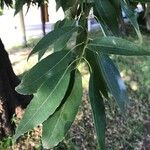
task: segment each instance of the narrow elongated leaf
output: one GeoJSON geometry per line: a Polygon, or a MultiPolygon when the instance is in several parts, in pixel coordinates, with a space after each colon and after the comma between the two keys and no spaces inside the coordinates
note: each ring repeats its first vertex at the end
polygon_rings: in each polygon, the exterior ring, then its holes
{"type": "Polygon", "coordinates": [[[120,2],[120,0],[109,0],[112,5],[116,10],[116,11],[117,14],[115,14],[119,16],[119,13],[121,13],[120,2]]]}
{"type": "MultiPolygon", "coordinates": [[[[101,29],[105,36],[116,35],[118,36],[119,34],[120,36],[119,29],[118,25],[113,27],[113,31],[112,29],[111,22],[108,21],[109,24],[106,23],[105,19],[102,19],[104,18],[100,15],[99,14],[95,7],[94,5],[93,10],[93,12],[96,17],[96,20],[99,21],[101,29]],[[115,32],[114,30],[115,28],[115,32]]],[[[115,16],[112,17],[115,17],[115,21],[118,17],[119,19],[119,14],[121,13],[120,4],[120,0],[109,0],[109,2],[113,10],[113,14],[110,15],[110,18],[115,12],[115,16]]],[[[103,2],[106,3],[108,2],[103,2]]],[[[109,16],[108,18],[110,19],[109,16]]],[[[117,23],[116,20],[115,22],[117,23]]],[[[107,15],[106,13],[105,15],[107,15]]]]}
{"type": "Polygon", "coordinates": [[[150,55],[150,52],[143,49],[142,47],[135,44],[134,43],[121,38],[111,36],[109,37],[103,37],[95,39],[88,44],[87,47],[91,50],[97,51],[100,52],[107,54],[126,55],[127,56],[135,56],[150,55]]]}
{"type": "MultiPolygon", "coordinates": [[[[53,42],[54,52],[60,51],[61,50],[65,50],[67,45],[67,43],[71,37],[74,31],[75,32],[74,30],[73,30],[71,31],[70,31],[66,33],[65,34],[60,36],[58,39],[53,42]]],[[[73,26],[75,27],[76,26],[75,21],[66,19],[65,19],[61,21],[58,21],[55,25],[54,29],[55,31],[60,29],[61,28],[72,27],[70,26],[74,27],[73,26]]],[[[46,49],[44,50],[39,52],[38,57],[39,61],[41,58],[44,54],[46,50],[46,49]]]]}
{"type": "MultiPolygon", "coordinates": [[[[62,49],[66,48],[67,44],[67,43],[71,37],[73,33],[74,32],[71,32],[67,34],[66,35],[61,37],[57,40],[54,42],[54,49],[55,53],[57,51],[63,50],[62,49]]],[[[57,29],[70,26],[75,26],[76,22],[74,20],[70,20],[65,18],[64,20],[60,21],[55,24],[55,29],[57,29]]]]}
{"type": "Polygon", "coordinates": [[[150,2],[150,0],[132,0],[132,2],[142,2],[143,3],[150,2]]]}
{"type": "Polygon", "coordinates": [[[142,43],[142,37],[139,27],[137,20],[137,17],[134,11],[135,10],[133,10],[129,7],[125,1],[121,1],[121,5],[122,9],[125,13],[128,18],[133,26],[138,36],[141,43],[142,43]]]}
{"type": "Polygon", "coordinates": [[[100,25],[99,27],[100,27],[102,31],[105,36],[110,36],[114,34],[110,31],[110,29],[104,24],[106,24],[99,15],[99,14],[95,6],[93,8],[93,13],[95,17],[95,18],[100,25]]]}
{"type": "Polygon", "coordinates": [[[103,75],[105,81],[111,94],[113,95],[119,106],[122,111],[124,111],[125,105],[125,104],[128,100],[127,94],[126,87],[122,79],[121,78],[120,74],[117,68],[113,62],[107,55],[101,54],[100,53],[97,55],[98,63],[99,61],[99,66],[103,75]]]}
{"type": "Polygon", "coordinates": [[[64,49],[66,49],[67,43],[71,37],[72,35],[73,34],[70,34],[66,35],[66,36],[59,39],[59,42],[56,41],[54,44],[54,52],[60,51],[64,49]]]}
{"type": "Polygon", "coordinates": [[[12,9],[13,4],[13,0],[0,0],[0,8],[3,9],[4,9],[4,5],[8,6],[6,7],[11,7],[12,9]]]}
{"type": "Polygon", "coordinates": [[[71,7],[73,7],[76,2],[76,0],[64,0],[66,1],[62,0],[55,0],[57,5],[56,7],[57,11],[61,6],[63,9],[63,11],[65,11],[69,9],[71,7]]]}
{"type": "Polygon", "coordinates": [[[105,96],[107,99],[108,97],[107,88],[106,84],[102,75],[102,73],[98,65],[97,54],[96,56],[95,52],[87,50],[86,51],[86,58],[89,63],[93,73],[93,75],[96,81],[98,89],[100,90],[104,97],[105,96]]]}
{"type": "Polygon", "coordinates": [[[109,28],[110,32],[111,30],[114,35],[118,34],[119,29],[118,26],[118,17],[115,9],[109,0],[94,0],[95,6],[99,15],[101,19],[100,19],[103,23],[103,24],[107,26],[107,28],[109,28]]]}
{"type": "Polygon", "coordinates": [[[70,53],[66,51],[62,51],[54,53],[42,60],[38,63],[23,77],[21,82],[17,88],[16,86],[16,91],[22,94],[31,94],[36,92],[37,90],[41,85],[44,82],[49,78],[66,69],[72,58],[71,57],[70,53]]]}
{"type": "Polygon", "coordinates": [[[15,3],[15,15],[21,10],[23,6],[26,2],[25,0],[16,0],[15,3]]]}
{"type": "Polygon", "coordinates": [[[101,150],[105,150],[105,137],[106,123],[105,108],[104,104],[103,99],[97,87],[97,83],[95,81],[94,83],[94,78],[93,74],[91,74],[89,86],[89,94],[91,106],[94,120],[95,129],[96,129],[97,138],[99,145],[99,146],[101,150]]]}
{"type": "Polygon", "coordinates": [[[62,73],[54,76],[54,77],[47,80],[40,88],[35,95],[31,102],[28,106],[22,119],[16,131],[16,133],[14,136],[14,140],[15,140],[20,136],[25,133],[29,131],[38,125],[42,123],[51,115],[52,115],[57,108],[60,104],[66,92],[69,82],[70,77],[70,73],[66,73],[66,71],[62,73]]]}
{"type": "Polygon", "coordinates": [[[74,19],[70,19],[66,18],[62,20],[60,20],[55,23],[54,30],[57,29],[64,27],[72,26],[76,26],[76,21],[74,19]]]}
{"type": "Polygon", "coordinates": [[[43,132],[42,139],[43,147],[48,149],[52,148],[57,145],[60,141],[62,141],[74,120],[76,115],[78,111],[79,106],[81,102],[82,94],[82,82],[80,73],[76,72],[75,77],[75,79],[73,87],[71,93],[67,98],[65,102],[59,110],[55,112],[52,116],[48,117],[50,118],[44,122],[43,127],[43,132]]]}
{"type": "Polygon", "coordinates": [[[40,53],[39,59],[41,58],[48,48],[48,47],[58,40],[60,37],[64,37],[69,35],[67,34],[71,34],[77,30],[77,27],[73,26],[69,26],[61,28],[60,28],[52,31],[43,37],[33,49],[29,55],[28,59],[32,54],[38,53],[36,52],[40,53]]]}

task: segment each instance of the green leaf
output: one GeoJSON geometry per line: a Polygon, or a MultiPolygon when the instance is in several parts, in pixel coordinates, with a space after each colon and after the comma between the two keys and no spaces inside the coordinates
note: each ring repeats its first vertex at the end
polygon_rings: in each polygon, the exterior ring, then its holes
{"type": "Polygon", "coordinates": [[[87,30],[87,24],[88,26],[87,22],[87,18],[84,13],[80,16],[78,23],[78,25],[82,27],[83,28],[78,28],[78,30],[76,40],[76,45],[81,45],[77,47],[76,50],[77,55],[81,56],[83,52],[87,39],[88,34],[86,28],[87,30]]]}
{"type": "MultiPolygon", "coordinates": [[[[66,48],[67,44],[67,43],[72,36],[73,32],[71,32],[67,34],[66,35],[61,37],[57,40],[54,42],[54,49],[55,53],[57,51],[59,51],[66,48]]],[[[70,26],[75,26],[75,22],[76,23],[74,20],[70,20],[65,18],[64,20],[60,21],[55,24],[55,29],[57,29],[70,26]]]]}
{"type": "Polygon", "coordinates": [[[89,96],[92,110],[94,121],[95,128],[96,130],[97,138],[99,145],[99,146],[101,150],[105,150],[105,137],[106,123],[105,108],[104,104],[103,99],[97,87],[97,84],[94,79],[95,79],[93,75],[94,74],[91,74],[89,86],[89,96]]]}
{"type": "Polygon", "coordinates": [[[143,3],[150,2],[150,0],[132,0],[132,2],[142,2],[143,3]]]}
{"type": "Polygon", "coordinates": [[[118,14],[116,12],[115,6],[114,8],[113,6],[109,0],[94,0],[95,6],[97,10],[98,14],[98,19],[100,19],[104,25],[104,26],[108,26],[106,27],[114,34],[112,35],[117,35],[119,34],[118,19],[118,14]]]}
{"type": "Polygon", "coordinates": [[[59,110],[58,110],[44,122],[43,127],[43,132],[42,139],[43,147],[47,149],[53,148],[55,146],[61,141],[62,141],[74,120],[76,115],[78,111],[79,106],[81,102],[82,96],[82,83],[81,76],[79,72],[76,72],[75,77],[75,81],[73,81],[74,83],[71,93],[67,98],[64,103],[59,110]]]}
{"type": "Polygon", "coordinates": [[[0,3],[0,8],[3,9],[4,8],[4,4],[5,4],[4,0],[1,0],[0,3]]]}
{"type": "Polygon", "coordinates": [[[88,44],[87,47],[89,49],[94,51],[101,52],[107,54],[123,55],[130,56],[139,56],[146,55],[146,56],[150,55],[150,52],[149,52],[145,50],[140,46],[136,44],[134,44],[134,43],[121,38],[111,36],[109,37],[103,37],[95,39],[88,44]]]}
{"type": "Polygon", "coordinates": [[[26,2],[25,0],[16,0],[15,3],[15,15],[21,10],[23,6],[26,2]]]}
{"type": "Polygon", "coordinates": [[[136,32],[138,36],[141,43],[142,43],[142,37],[139,27],[137,20],[137,17],[134,11],[135,10],[133,10],[129,7],[125,1],[121,1],[121,6],[126,15],[135,29],[136,32]]]}
{"type": "Polygon", "coordinates": [[[69,73],[65,71],[65,72],[62,73],[54,76],[54,77],[49,79],[43,84],[42,85],[34,96],[34,97],[31,101],[26,110],[22,120],[21,121],[17,129],[13,139],[14,139],[15,142],[17,138],[23,134],[29,131],[35,127],[42,123],[51,115],[52,115],[60,104],[67,90],[67,89],[69,82],[70,77],[70,73],[69,73]]]}
{"type": "Polygon", "coordinates": [[[122,79],[121,78],[120,74],[117,68],[111,59],[106,55],[100,53],[98,54],[97,55],[97,56],[99,67],[100,68],[103,75],[103,77],[111,94],[113,95],[119,106],[122,111],[124,111],[125,107],[125,104],[128,100],[127,94],[126,87],[122,79]]]}
{"type": "Polygon", "coordinates": [[[76,26],[76,20],[72,19],[65,18],[65,19],[57,21],[55,24],[54,29],[58,29],[64,27],[72,26],[76,26]]]}
{"type": "Polygon", "coordinates": [[[73,34],[69,34],[63,37],[59,38],[59,43],[57,40],[54,44],[54,52],[60,51],[64,49],[66,49],[67,45],[67,43],[71,37],[72,35],[73,34]]]}
{"type": "Polygon", "coordinates": [[[117,15],[119,16],[119,13],[121,13],[120,2],[120,0],[109,0],[112,5],[116,10],[117,15]]]}
{"type": "Polygon", "coordinates": [[[66,1],[62,0],[55,0],[57,5],[56,6],[57,11],[61,6],[63,9],[63,11],[65,11],[69,9],[71,7],[73,7],[76,2],[76,0],[64,0],[66,1]]]}
{"type": "Polygon", "coordinates": [[[0,0],[0,9],[4,9],[5,4],[7,7],[11,7],[12,9],[13,1],[11,0],[0,0]]]}
{"type": "Polygon", "coordinates": [[[28,72],[26,74],[22,79],[20,85],[16,87],[16,91],[22,94],[31,94],[36,92],[37,90],[41,85],[44,82],[48,79],[51,78],[60,72],[64,71],[67,67],[72,59],[70,52],[64,51],[59,51],[61,52],[56,52],[54,53],[42,60],[38,63],[28,72]]]}
{"type": "Polygon", "coordinates": [[[79,27],[72,26],[68,26],[66,27],[60,28],[52,31],[43,37],[33,49],[29,55],[28,59],[31,55],[32,55],[38,52],[39,54],[40,52],[39,59],[44,55],[44,54],[50,45],[51,45],[58,40],[57,42],[59,42],[59,40],[58,39],[62,37],[68,36],[68,34],[69,34],[73,35],[71,34],[76,31],[78,28],[79,27]]]}
{"type": "Polygon", "coordinates": [[[103,77],[102,74],[101,70],[98,65],[97,54],[96,56],[95,52],[87,50],[86,51],[86,58],[89,63],[93,73],[93,75],[96,81],[97,85],[98,88],[105,97],[106,98],[108,98],[107,87],[103,77]]]}
{"type": "MultiPolygon", "coordinates": [[[[54,52],[55,52],[66,49],[67,43],[71,37],[74,31],[74,29],[72,33],[72,31],[67,33],[68,34],[64,34],[64,35],[59,37],[58,39],[53,42],[54,52]]],[[[64,20],[56,22],[54,29],[55,30],[66,27],[74,26],[75,28],[76,24],[75,26],[75,22],[74,20],[70,20],[65,18],[64,20]]],[[[39,61],[40,59],[44,54],[46,50],[42,51],[40,51],[38,57],[39,57],[39,61]]]]}

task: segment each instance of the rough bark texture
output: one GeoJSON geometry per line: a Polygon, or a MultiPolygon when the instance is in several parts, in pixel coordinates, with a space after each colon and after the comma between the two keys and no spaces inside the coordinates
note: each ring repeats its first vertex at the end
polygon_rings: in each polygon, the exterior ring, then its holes
{"type": "Polygon", "coordinates": [[[18,106],[22,106],[20,107],[25,108],[30,101],[32,97],[33,96],[26,96],[18,94],[15,90],[15,88],[20,82],[19,78],[16,76],[12,68],[11,63],[9,59],[8,55],[0,38],[0,139],[4,137],[13,133],[15,127],[11,120],[14,113],[15,113],[15,108],[18,106]]]}

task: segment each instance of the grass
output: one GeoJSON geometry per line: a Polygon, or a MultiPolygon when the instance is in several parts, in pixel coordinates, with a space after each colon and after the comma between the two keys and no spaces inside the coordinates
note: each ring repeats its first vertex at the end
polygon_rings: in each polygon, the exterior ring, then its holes
{"type": "MultiPolygon", "coordinates": [[[[124,57],[112,56],[113,60],[117,64],[123,78],[128,88],[129,102],[128,108],[125,116],[122,116],[121,113],[113,99],[106,102],[107,125],[106,140],[106,149],[111,150],[138,150],[142,149],[143,141],[146,135],[145,130],[144,121],[149,120],[150,108],[150,92],[149,94],[150,88],[150,57],[124,57]]],[[[66,138],[58,146],[53,149],[56,150],[77,150],[81,149],[94,150],[98,149],[95,132],[94,130],[92,118],[91,109],[88,101],[87,86],[89,75],[84,63],[80,66],[80,70],[82,70],[83,77],[84,93],[82,104],[80,107],[78,114],[75,121],[66,138]]],[[[34,131],[27,134],[20,139],[19,140],[18,144],[12,146],[12,149],[16,150],[20,147],[23,149],[35,149],[40,150],[42,149],[40,141],[40,136],[41,132],[40,128],[34,130],[34,131]]],[[[3,149],[11,149],[11,138],[9,137],[0,142],[0,146],[3,149]]],[[[144,33],[143,38],[144,36],[144,42],[142,46],[150,50],[150,38],[149,34],[144,33]]],[[[37,41],[31,41],[30,48],[34,46],[37,41]]],[[[128,37],[129,40],[134,41],[135,37],[128,37]]],[[[94,33],[97,35],[100,33],[94,33]]],[[[31,64],[33,63],[31,60],[31,64]]]]}

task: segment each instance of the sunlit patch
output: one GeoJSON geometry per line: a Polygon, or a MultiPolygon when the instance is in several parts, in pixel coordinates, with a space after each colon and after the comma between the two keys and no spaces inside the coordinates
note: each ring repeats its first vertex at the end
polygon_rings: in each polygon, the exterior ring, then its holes
{"type": "MultiPolygon", "coordinates": [[[[130,74],[125,71],[127,70],[124,70],[120,72],[120,74],[123,79],[123,80],[128,81],[132,80],[131,79],[131,76],[127,75],[130,74]]],[[[131,75],[132,72],[129,71],[131,75]]]]}
{"type": "Polygon", "coordinates": [[[124,70],[120,72],[121,77],[124,78],[125,76],[125,70],[124,70]]]}
{"type": "Polygon", "coordinates": [[[86,74],[82,76],[82,85],[84,89],[88,89],[89,83],[88,85],[89,82],[90,74],[86,74]]]}
{"type": "Polygon", "coordinates": [[[131,79],[131,77],[129,76],[125,76],[124,79],[126,81],[130,81],[131,79]]]}
{"type": "Polygon", "coordinates": [[[130,69],[126,72],[130,75],[132,75],[132,70],[130,69]]]}
{"type": "Polygon", "coordinates": [[[130,86],[133,91],[137,91],[138,90],[138,86],[137,82],[133,81],[131,81],[130,86]]]}

